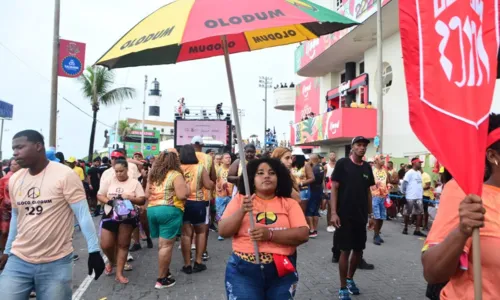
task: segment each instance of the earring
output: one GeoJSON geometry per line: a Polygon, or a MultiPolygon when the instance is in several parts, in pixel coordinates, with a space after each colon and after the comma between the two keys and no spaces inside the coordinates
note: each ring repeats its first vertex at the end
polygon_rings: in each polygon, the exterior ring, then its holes
{"type": "Polygon", "coordinates": [[[498,166],[498,162],[499,161],[495,160],[495,165],[498,166]]]}

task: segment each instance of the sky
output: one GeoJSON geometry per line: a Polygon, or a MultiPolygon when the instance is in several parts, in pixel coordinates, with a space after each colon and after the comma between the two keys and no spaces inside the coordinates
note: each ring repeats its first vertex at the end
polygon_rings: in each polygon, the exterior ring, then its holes
{"type": "MultiPolygon", "coordinates": [[[[14,105],[14,120],[5,121],[2,144],[3,158],[12,156],[11,141],[14,134],[27,128],[41,131],[48,143],[50,112],[50,86],[53,32],[53,1],[26,0],[22,1],[2,1],[0,7],[0,99],[14,105]]],[[[163,66],[127,68],[116,70],[115,86],[130,86],[137,90],[136,99],[126,100],[123,105],[132,109],[122,110],[121,118],[142,118],[142,104],[144,85],[144,76],[148,75],[150,83],[156,77],[160,83],[163,95],[161,106],[161,121],[173,121],[173,115],[165,115],[165,111],[172,111],[179,98],[184,97],[187,106],[207,106],[213,109],[218,101],[229,107],[230,98],[223,56],[208,59],[163,66]]],[[[86,43],[86,65],[91,65],[107,51],[114,43],[143,18],[158,8],[171,1],[157,0],[139,1],[135,0],[77,1],[61,0],[60,38],[86,43]]],[[[294,51],[297,45],[287,46],[231,55],[238,107],[246,112],[242,120],[242,129],[244,138],[254,134],[262,135],[264,128],[264,90],[258,86],[259,76],[271,76],[274,83],[300,81],[294,72],[294,51]]],[[[83,157],[87,155],[92,121],[90,101],[83,97],[77,79],[60,77],[59,82],[57,148],[67,156],[83,157]],[[82,110],[76,108],[63,99],[67,99],[82,110]]],[[[273,110],[273,89],[268,92],[268,127],[275,127],[279,138],[289,131],[289,123],[293,118],[293,112],[273,110]]],[[[101,149],[104,142],[104,131],[114,124],[118,118],[119,106],[101,107],[98,116],[95,144],[95,149],[101,149]]]]}

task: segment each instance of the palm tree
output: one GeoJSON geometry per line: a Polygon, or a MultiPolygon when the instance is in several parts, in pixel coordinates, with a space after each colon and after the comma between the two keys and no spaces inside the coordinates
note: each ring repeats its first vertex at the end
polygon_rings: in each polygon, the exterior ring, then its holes
{"type": "Polygon", "coordinates": [[[131,126],[126,120],[119,120],[118,127],[118,136],[120,136],[123,144],[123,148],[126,148],[125,143],[126,143],[125,140],[132,130],[135,129],[135,124],[131,126]]]}
{"type": "Polygon", "coordinates": [[[93,156],[95,135],[97,118],[97,112],[99,111],[100,105],[108,106],[135,96],[135,89],[127,87],[112,88],[114,81],[114,73],[106,68],[100,66],[93,68],[89,66],[83,74],[78,78],[81,83],[81,89],[83,96],[89,100],[91,104],[93,113],[93,119],[90,138],[88,155],[88,159],[92,160],[93,156]]]}

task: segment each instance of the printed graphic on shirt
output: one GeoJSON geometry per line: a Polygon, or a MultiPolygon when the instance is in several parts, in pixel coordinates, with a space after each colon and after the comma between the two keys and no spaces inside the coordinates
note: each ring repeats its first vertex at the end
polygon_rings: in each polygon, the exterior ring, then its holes
{"type": "Polygon", "coordinates": [[[261,212],[256,215],[256,222],[259,224],[267,225],[271,225],[277,222],[278,218],[277,215],[273,212],[261,212]]]}

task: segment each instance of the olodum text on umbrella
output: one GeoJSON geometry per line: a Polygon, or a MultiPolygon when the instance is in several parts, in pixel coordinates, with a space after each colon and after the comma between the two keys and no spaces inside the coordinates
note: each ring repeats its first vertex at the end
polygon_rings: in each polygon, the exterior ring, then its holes
{"type": "Polygon", "coordinates": [[[206,20],[204,24],[208,28],[212,29],[221,26],[221,27],[240,24],[244,22],[247,23],[251,23],[255,21],[263,21],[268,19],[272,19],[278,17],[284,17],[285,15],[279,8],[273,11],[271,10],[267,12],[259,12],[251,14],[246,14],[239,16],[232,16],[225,20],[223,18],[219,18],[216,20],[206,20]]]}

